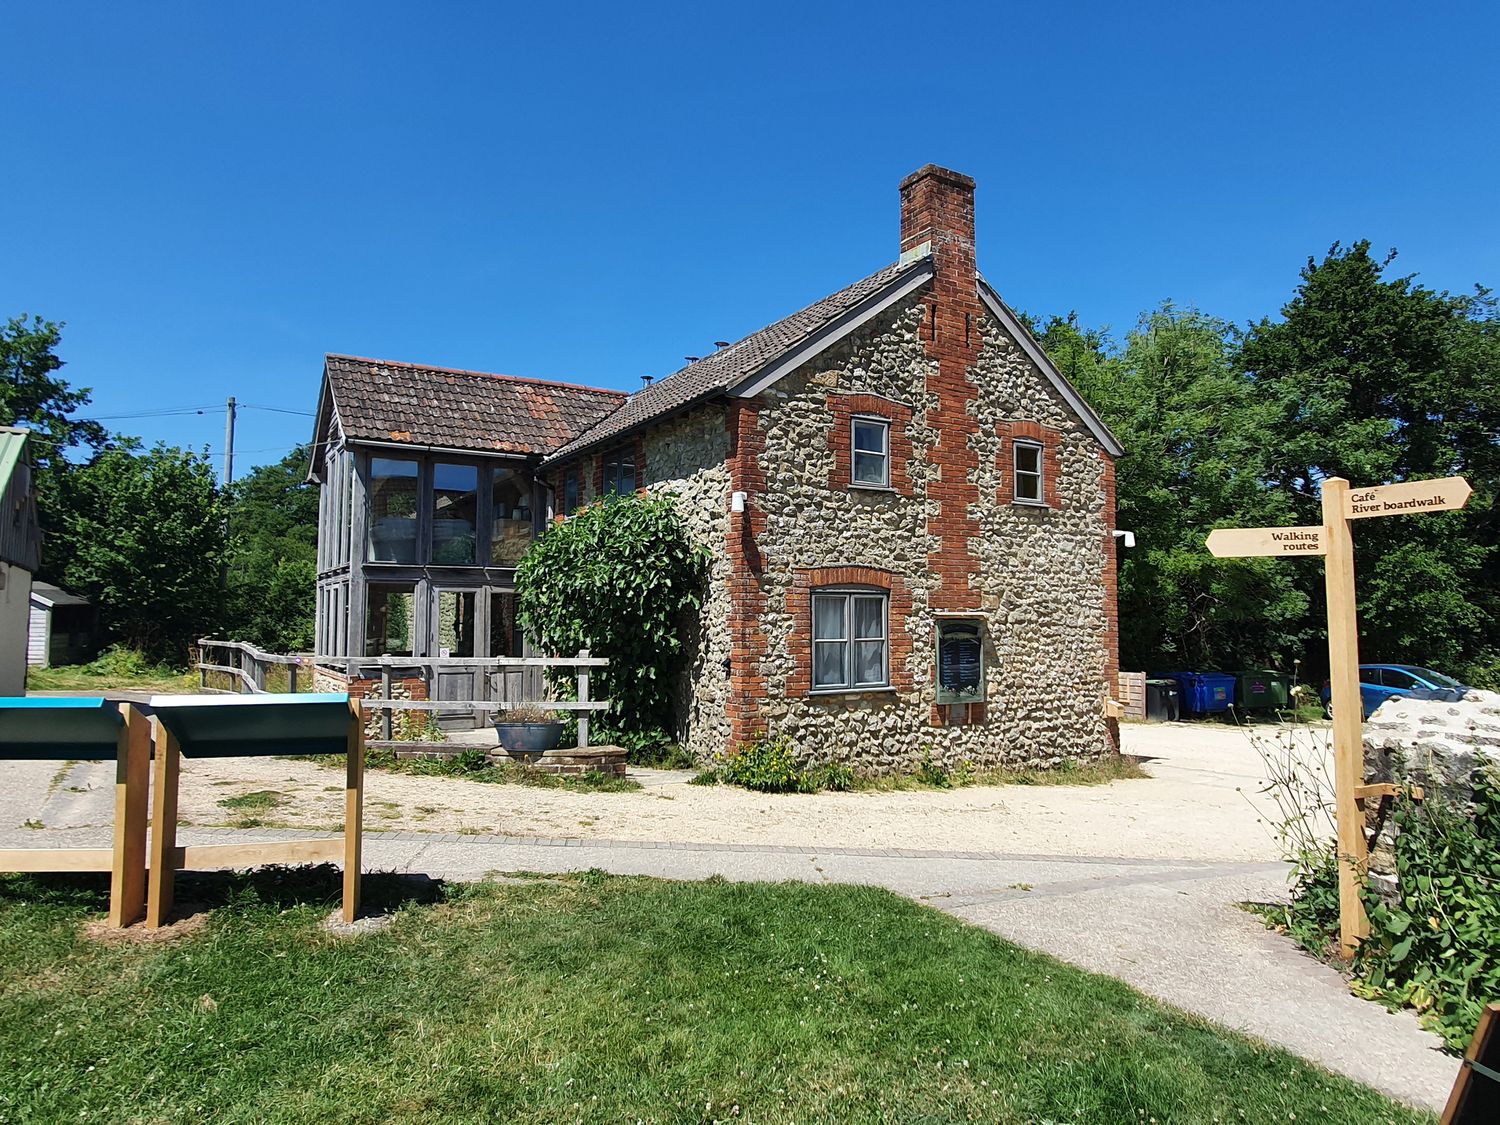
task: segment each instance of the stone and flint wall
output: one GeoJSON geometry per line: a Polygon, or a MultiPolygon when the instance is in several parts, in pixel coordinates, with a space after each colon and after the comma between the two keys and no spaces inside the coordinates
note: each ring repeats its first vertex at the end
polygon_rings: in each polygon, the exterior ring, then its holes
{"type": "MultiPolygon", "coordinates": [[[[1475,690],[1456,701],[1401,699],[1384,702],[1363,726],[1363,744],[1366,781],[1420,786],[1425,798],[1464,812],[1472,810],[1476,775],[1479,770],[1500,771],[1500,693],[1475,690]]],[[[1395,833],[1388,802],[1366,801],[1367,830],[1374,836],[1370,865],[1378,874],[1394,871],[1392,849],[1395,833]]]]}
{"type": "MultiPolygon", "coordinates": [[[[702,760],[767,731],[788,734],[807,765],[841,760],[869,773],[910,770],[927,756],[947,766],[1034,766],[1097,757],[1118,747],[1103,710],[1118,671],[1114,557],[1114,466],[1093,435],[979,297],[974,259],[972,179],[929,166],[902,184],[902,250],[933,255],[934,281],[755,397],[704,406],[635,437],[641,486],[674,494],[689,533],[713,555],[703,612],[690,629],[691,659],[681,690],[684,744],[702,760]],[[811,596],[822,585],[875,586],[889,591],[890,687],[823,695],[811,690],[811,596]],[[936,637],[943,614],[984,623],[985,702],[950,707],[936,705],[936,637]],[[891,487],[851,488],[850,422],[855,415],[877,415],[891,423],[891,487]],[[1044,505],[1015,503],[1010,471],[1017,438],[1043,445],[1044,505]],[[735,491],[747,494],[744,513],[730,511],[735,491]]],[[[582,497],[597,495],[597,456],[581,459],[582,497]]]]}

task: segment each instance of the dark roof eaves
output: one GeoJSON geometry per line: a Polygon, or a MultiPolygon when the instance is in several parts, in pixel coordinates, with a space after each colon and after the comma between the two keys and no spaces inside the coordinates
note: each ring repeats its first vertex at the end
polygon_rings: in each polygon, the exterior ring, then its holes
{"type": "Polygon", "coordinates": [[[543,457],[538,467],[549,469],[569,462],[603,446],[607,446],[624,440],[643,430],[680,416],[698,407],[729,397],[724,387],[712,387],[697,395],[659,413],[649,415],[621,428],[588,440],[578,439],[573,443],[543,457]]]}

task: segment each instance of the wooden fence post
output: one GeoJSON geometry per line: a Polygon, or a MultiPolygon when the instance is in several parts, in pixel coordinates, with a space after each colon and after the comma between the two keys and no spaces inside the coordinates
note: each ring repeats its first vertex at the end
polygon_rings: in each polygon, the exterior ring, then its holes
{"type": "MultiPolygon", "coordinates": [[[[577,701],[581,703],[589,703],[589,665],[581,664],[576,667],[577,689],[577,701]]],[[[578,748],[586,748],[590,746],[589,716],[590,712],[586,709],[577,711],[578,748]]],[[[578,656],[580,660],[588,660],[591,651],[585,648],[579,651],[578,656]]]]}
{"type": "Polygon", "coordinates": [[[351,923],[358,917],[362,872],[362,812],[365,757],[364,723],[360,700],[352,696],[349,700],[350,726],[346,741],[346,765],[343,892],[343,920],[345,924],[351,923]]]}
{"type": "MultiPolygon", "coordinates": [[[[391,741],[393,737],[392,726],[393,709],[388,707],[381,710],[381,724],[382,740],[391,741]]],[[[381,664],[382,697],[388,701],[392,699],[392,679],[391,668],[389,664],[381,664]]]]}
{"type": "Polygon", "coordinates": [[[1341,945],[1344,956],[1349,958],[1369,932],[1369,923],[1359,894],[1366,876],[1367,850],[1363,804],[1356,792],[1364,777],[1362,730],[1363,709],[1359,684],[1359,665],[1353,548],[1345,501],[1350,488],[1347,480],[1333,476],[1322,483],[1322,508],[1326,549],[1325,572],[1334,756],[1341,945]]]}
{"type": "Polygon", "coordinates": [[[147,863],[147,842],[148,800],[151,747],[150,719],[128,703],[120,707],[123,720],[116,769],[114,840],[109,917],[109,925],[116,928],[128,926],[141,917],[145,904],[145,875],[147,863]]]}
{"type": "Polygon", "coordinates": [[[151,797],[152,813],[150,840],[146,926],[150,929],[160,928],[171,914],[177,855],[176,839],[180,750],[176,739],[158,720],[154,718],[155,750],[156,759],[151,797]]]}

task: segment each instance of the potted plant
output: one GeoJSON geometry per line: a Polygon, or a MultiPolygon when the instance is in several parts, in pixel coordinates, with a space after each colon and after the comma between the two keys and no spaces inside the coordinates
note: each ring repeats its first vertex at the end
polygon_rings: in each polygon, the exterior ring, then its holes
{"type": "Polygon", "coordinates": [[[495,726],[500,746],[513,757],[527,760],[556,747],[561,739],[564,724],[551,709],[542,703],[527,703],[512,707],[502,712],[495,726]]]}

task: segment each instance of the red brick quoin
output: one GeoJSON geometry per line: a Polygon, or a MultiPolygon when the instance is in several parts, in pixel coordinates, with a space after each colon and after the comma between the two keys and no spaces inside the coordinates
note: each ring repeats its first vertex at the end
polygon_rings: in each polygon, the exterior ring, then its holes
{"type": "Polygon", "coordinates": [[[731,748],[767,730],[767,722],[760,705],[767,695],[763,667],[768,641],[761,623],[765,602],[758,537],[764,532],[766,518],[761,499],[767,486],[760,458],[765,446],[765,435],[759,424],[759,404],[741,399],[730,406],[726,414],[729,448],[730,490],[747,493],[744,513],[732,511],[732,495],[724,500],[729,505],[726,548],[728,565],[730,649],[729,692],[725,713],[730,727],[729,744],[731,748]]]}
{"type": "Polygon", "coordinates": [[[1042,446],[1043,498],[1047,508],[1057,508],[1060,504],[1058,483],[1060,431],[1030,420],[1011,420],[998,423],[996,428],[1001,441],[997,459],[999,482],[996,498],[1001,505],[1014,503],[1014,440],[1019,439],[1038,443],[1042,446]]]}
{"type": "Polygon", "coordinates": [[[787,682],[787,696],[793,699],[811,695],[812,637],[811,595],[814,589],[832,586],[867,586],[887,591],[890,599],[888,629],[890,685],[902,694],[911,692],[910,660],[913,644],[906,624],[911,613],[912,597],[906,577],[884,569],[860,566],[797,569],[793,573],[793,583],[787,594],[787,608],[793,626],[787,644],[794,668],[787,682]]]}
{"type": "Polygon", "coordinates": [[[827,399],[827,409],[832,420],[828,436],[828,444],[834,459],[834,466],[829,479],[829,489],[848,490],[852,481],[852,419],[857,416],[881,418],[889,422],[890,486],[897,494],[910,498],[913,493],[908,467],[911,455],[911,444],[908,427],[912,414],[911,406],[894,400],[870,394],[830,394],[827,399]]]}

